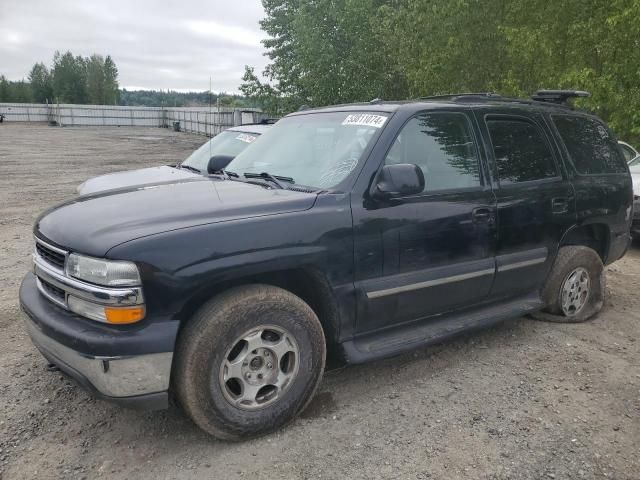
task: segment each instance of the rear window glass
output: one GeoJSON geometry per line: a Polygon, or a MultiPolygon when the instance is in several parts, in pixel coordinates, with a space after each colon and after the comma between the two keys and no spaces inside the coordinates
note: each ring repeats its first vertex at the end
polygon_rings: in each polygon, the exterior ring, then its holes
{"type": "Polygon", "coordinates": [[[489,119],[487,123],[493,147],[500,185],[553,178],[558,175],[555,163],[546,141],[537,127],[533,124],[527,121],[516,119],[489,119]]]}
{"type": "Polygon", "coordinates": [[[551,117],[565,145],[572,163],[578,173],[587,175],[591,174],[626,173],[626,163],[616,141],[605,126],[593,118],[564,115],[556,115],[551,117]]]}

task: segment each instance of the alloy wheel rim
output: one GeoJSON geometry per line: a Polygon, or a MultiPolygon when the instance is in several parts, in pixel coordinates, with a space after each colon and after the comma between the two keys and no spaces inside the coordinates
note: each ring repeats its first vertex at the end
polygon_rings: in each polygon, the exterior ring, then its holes
{"type": "Polygon", "coordinates": [[[568,274],[561,288],[561,307],[565,316],[572,317],[578,314],[584,307],[588,300],[590,292],[590,278],[587,270],[582,267],[578,267],[568,274]]]}
{"type": "Polygon", "coordinates": [[[243,410],[258,410],[274,403],[287,391],[298,373],[299,361],[299,350],[295,338],[284,328],[272,325],[266,325],[251,329],[236,339],[226,353],[219,370],[219,383],[226,400],[234,406],[243,410]]]}

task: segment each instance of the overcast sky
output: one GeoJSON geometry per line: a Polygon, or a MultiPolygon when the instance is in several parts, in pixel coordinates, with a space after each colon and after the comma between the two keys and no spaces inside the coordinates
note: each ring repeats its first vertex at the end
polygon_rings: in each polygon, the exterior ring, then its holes
{"type": "Polygon", "coordinates": [[[33,63],[42,61],[49,67],[55,50],[70,50],[76,55],[88,56],[94,53],[112,56],[119,70],[120,86],[129,89],[165,89],[201,91],[208,90],[211,76],[213,91],[237,92],[245,65],[256,66],[256,72],[261,72],[267,60],[263,55],[264,50],[260,41],[266,35],[260,30],[258,22],[264,14],[260,0],[185,0],[179,1],[157,0],[0,0],[0,73],[12,80],[26,78],[33,63]]]}

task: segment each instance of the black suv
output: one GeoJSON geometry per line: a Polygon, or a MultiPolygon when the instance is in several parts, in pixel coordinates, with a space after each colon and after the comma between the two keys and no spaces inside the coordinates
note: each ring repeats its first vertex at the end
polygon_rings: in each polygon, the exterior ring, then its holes
{"type": "Polygon", "coordinates": [[[598,118],[569,108],[565,101],[581,92],[543,91],[530,100],[510,99],[490,94],[465,94],[403,102],[374,102],[300,111],[284,118],[223,168],[211,168],[211,175],[77,197],[44,213],[35,224],[34,270],[26,275],[19,293],[31,339],[49,361],[104,398],[149,408],[165,408],[171,392],[197,425],[219,438],[232,439],[269,432],[288,422],[308,404],[321,380],[327,359],[350,364],[391,356],[469,330],[532,312],[571,322],[582,321],[600,311],[604,296],[603,266],[621,258],[629,246],[633,196],[630,173],[614,136],[598,118]]]}

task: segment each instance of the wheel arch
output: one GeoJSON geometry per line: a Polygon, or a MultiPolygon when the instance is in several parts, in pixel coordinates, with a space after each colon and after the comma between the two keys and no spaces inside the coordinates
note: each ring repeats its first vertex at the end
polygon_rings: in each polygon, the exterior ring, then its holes
{"type": "Polygon", "coordinates": [[[229,289],[246,285],[264,284],[278,287],[288,291],[299,297],[308,304],[320,320],[325,336],[328,357],[338,355],[337,345],[340,326],[340,316],[338,303],[334,295],[331,285],[322,271],[314,267],[307,266],[298,268],[278,270],[244,276],[212,283],[205,286],[191,296],[183,306],[178,318],[183,319],[180,328],[181,329],[186,325],[197,310],[206,302],[229,289]]]}
{"type": "Polygon", "coordinates": [[[609,226],[603,223],[589,223],[591,224],[576,225],[569,229],[563,236],[558,247],[571,246],[585,246],[594,250],[601,258],[603,264],[607,264],[607,259],[609,255],[610,239],[610,230],[609,226]]]}

